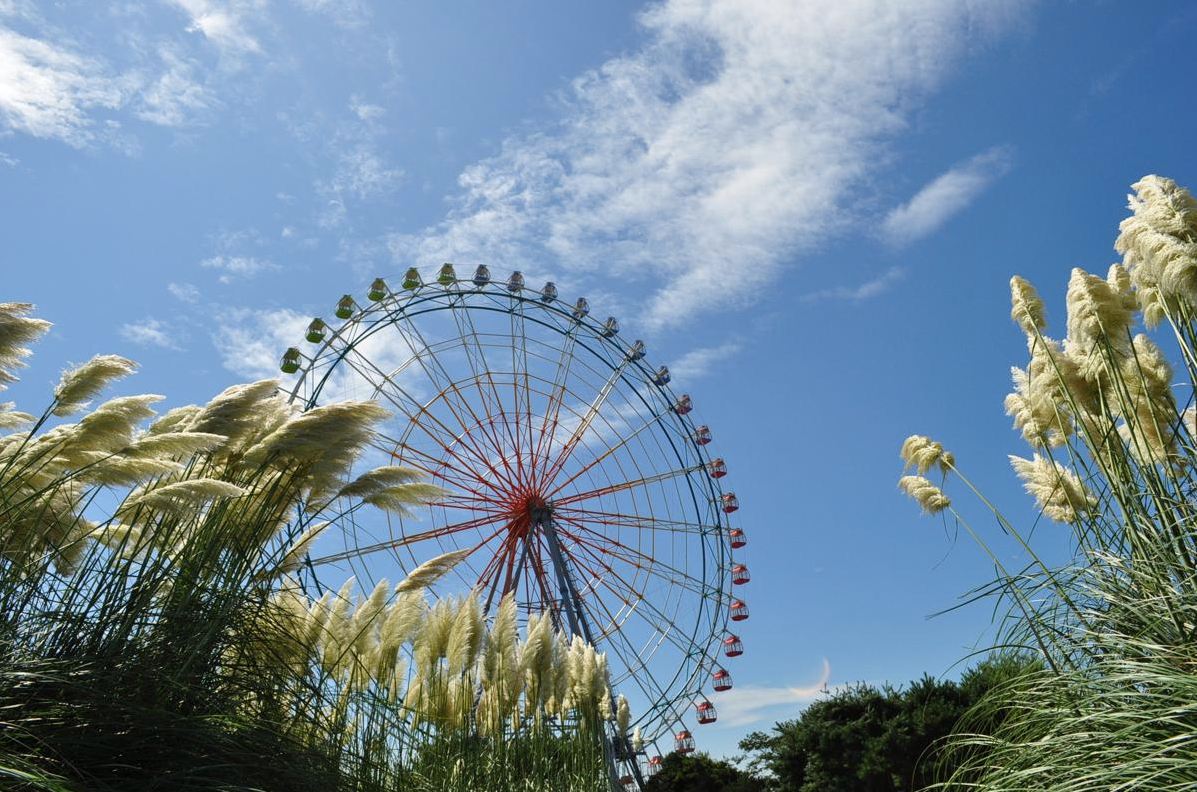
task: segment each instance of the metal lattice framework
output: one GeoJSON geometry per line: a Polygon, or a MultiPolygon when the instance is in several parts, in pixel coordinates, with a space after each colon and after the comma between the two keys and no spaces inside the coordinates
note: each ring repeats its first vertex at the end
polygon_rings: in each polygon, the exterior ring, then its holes
{"type": "MultiPolygon", "coordinates": [[[[366,582],[402,573],[448,549],[472,550],[442,587],[475,589],[489,611],[511,591],[523,616],[548,611],[560,629],[583,637],[609,656],[612,686],[630,697],[645,741],[669,740],[694,717],[703,722],[704,688],[731,686],[717,658],[728,651],[728,618],[740,620],[731,586],[748,576],[732,559],[732,548],[743,546],[743,533],[728,523],[736,498],[720,487],[725,465],[708,454],[709,431],[691,421],[689,396],[670,390],[668,369],[649,366],[642,341],[625,342],[615,319],[593,319],[585,298],[573,303],[558,300],[555,286],[527,289],[519,272],[502,282],[492,281],[485,267],[463,280],[446,264],[435,281],[424,284],[413,268],[397,292],[376,279],[364,307],[347,295],[337,304],[338,327],[315,319],[307,332],[312,351],[286,350],[282,369],[300,375],[289,393],[304,409],[345,398],[372,399],[392,409],[372,452],[380,459],[419,470],[449,493],[406,517],[349,513],[335,545],[314,549],[309,568],[339,567],[366,582]]],[[[639,763],[628,762],[640,781],[639,763]]]]}

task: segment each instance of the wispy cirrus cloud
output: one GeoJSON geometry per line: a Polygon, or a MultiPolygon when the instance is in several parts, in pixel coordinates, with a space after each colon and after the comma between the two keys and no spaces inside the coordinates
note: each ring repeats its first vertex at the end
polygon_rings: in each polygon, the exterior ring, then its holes
{"type": "Polygon", "coordinates": [[[708,374],[714,366],[738,353],[742,347],[741,343],[732,341],[713,347],[707,347],[691,350],[679,358],[669,366],[672,378],[679,383],[692,381],[708,374]]]}
{"type": "Polygon", "coordinates": [[[790,687],[774,687],[736,684],[733,694],[718,703],[719,717],[717,726],[725,728],[746,726],[771,716],[779,707],[789,707],[809,703],[828,691],[827,684],[830,680],[831,670],[829,661],[824,657],[820,676],[813,684],[790,687]]]}
{"type": "Polygon", "coordinates": [[[199,289],[194,284],[170,282],[167,287],[167,291],[175,298],[185,303],[194,304],[198,302],[201,296],[199,289]]]}
{"type": "Polygon", "coordinates": [[[119,329],[120,336],[125,339],[141,346],[154,346],[166,349],[180,350],[180,340],[174,330],[167,324],[152,317],[148,317],[140,321],[124,324],[119,329]]]}
{"type": "Polygon", "coordinates": [[[249,278],[266,271],[278,271],[280,267],[268,259],[245,255],[216,255],[199,262],[202,267],[222,271],[218,281],[227,284],[239,278],[249,278]]]}
{"type": "Polygon", "coordinates": [[[888,269],[880,275],[856,286],[843,286],[820,290],[801,295],[799,299],[806,302],[840,301],[859,302],[876,297],[886,292],[905,277],[907,270],[902,267],[895,266],[888,269]]]}
{"type": "Polygon", "coordinates": [[[24,35],[0,25],[0,127],[40,138],[57,139],[76,147],[86,145],[95,137],[93,111],[118,109],[125,101],[132,87],[128,81],[113,75],[102,62],[77,53],[67,46],[24,35]]]}
{"type": "Polygon", "coordinates": [[[141,90],[135,114],[141,119],[160,126],[177,127],[189,124],[217,105],[217,101],[208,88],[197,79],[197,65],[171,47],[164,46],[159,49],[159,56],[163,65],[163,70],[141,90]]]}
{"type": "Polygon", "coordinates": [[[650,6],[640,17],[647,41],[638,51],[611,60],[574,80],[557,125],[506,139],[499,153],[462,171],[447,219],[420,232],[393,235],[390,242],[395,258],[431,265],[443,260],[484,261],[510,269],[529,259],[567,270],[604,273],[652,284],[642,309],[646,323],[659,326],[680,323],[699,308],[750,303],[794,257],[850,224],[859,192],[876,178],[875,164],[889,142],[906,129],[908,115],[949,75],[969,46],[1004,29],[1020,16],[1026,2],[962,3],[951,0],[880,4],[863,0],[835,3],[778,3],[767,0],[668,1],[650,6]]]}
{"type": "Polygon", "coordinates": [[[882,224],[882,234],[889,243],[898,246],[907,245],[936,231],[954,216],[964,210],[991,184],[1009,171],[1013,157],[1012,148],[999,146],[987,150],[955,166],[926,184],[907,202],[889,211],[882,224]]]}
{"type": "Polygon", "coordinates": [[[261,44],[251,29],[254,19],[265,11],[264,0],[172,0],[173,4],[186,13],[190,23],[187,29],[200,34],[223,53],[234,57],[262,52],[261,44]]]}

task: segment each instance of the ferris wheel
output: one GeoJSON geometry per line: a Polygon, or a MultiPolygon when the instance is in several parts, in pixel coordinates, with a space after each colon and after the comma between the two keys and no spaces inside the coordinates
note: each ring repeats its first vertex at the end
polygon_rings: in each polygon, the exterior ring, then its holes
{"type": "MultiPolygon", "coordinates": [[[[464,279],[447,263],[427,283],[413,267],[396,290],[376,278],[361,305],[347,294],[335,306],[336,323],[314,318],[306,333],[309,349],[287,348],[280,368],[298,379],[288,387],[292,401],[304,409],[346,398],[373,399],[393,412],[374,441],[372,462],[416,468],[446,493],[408,515],[388,515],[371,523],[358,512],[346,516],[333,545],[312,550],[309,569],[341,568],[368,582],[399,574],[448,550],[470,550],[441,586],[473,590],[489,612],[511,593],[523,618],[548,611],[558,629],[581,637],[608,655],[612,687],[633,701],[633,713],[646,743],[687,753],[695,747],[689,724],[714,722],[717,713],[708,693],[732,688],[726,659],[744,651],[732,624],[748,618],[748,607],[732,591],[749,580],[748,568],[732,556],[747,540],[729,520],[738,507],[736,495],[721,488],[726,463],[710,455],[711,431],[691,420],[692,397],[672,391],[667,367],[649,365],[644,342],[624,340],[617,319],[592,317],[587,300],[563,301],[552,282],[530,289],[519,271],[495,280],[484,265],[464,279]]],[[[621,756],[637,782],[661,764],[659,755],[621,756]]]]}

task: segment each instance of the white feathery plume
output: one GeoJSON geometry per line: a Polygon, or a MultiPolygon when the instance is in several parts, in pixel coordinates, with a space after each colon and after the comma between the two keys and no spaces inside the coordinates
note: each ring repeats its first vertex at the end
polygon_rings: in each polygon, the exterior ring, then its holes
{"type": "Polygon", "coordinates": [[[367,599],[359,605],[353,615],[351,626],[351,633],[355,650],[359,656],[366,657],[373,653],[378,643],[378,635],[382,625],[381,615],[385,611],[390,592],[390,584],[386,579],[382,579],[376,585],[367,599]]]}
{"type": "Polygon", "coordinates": [[[529,616],[526,628],[526,638],[519,656],[520,672],[526,692],[526,706],[530,712],[545,704],[552,693],[553,685],[553,636],[548,613],[529,616]]]}
{"type": "Polygon", "coordinates": [[[296,572],[301,566],[304,556],[308,554],[313,542],[328,528],[331,523],[327,521],[313,524],[297,537],[277,567],[277,574],[290,574],[296,572]]]}
{"type": "Polygon", "coordinates": [[[190,424],[203,408],[197,405],[185,405],[168,411],[150,424],[146,431],[146,435],[156,435],[172,433],[179,431],[190,424]]]}
{"type": "Polygon", "coordinates": [[[914,466],[920,476],[924,474],[932,467],[938,465],[945,476],[955,464],[954,455],[944,450],[941,444],[924,435],[911,435],[902,443],[900,455],[907,467],[914,466]]]}
{"type": "Polygon", "coordinates": [[[31,350],[22,346],[34,341],[46,332],[52,325],[47,321],[26,316],[34,308],[31,303],[0,303],[0,390],[6,389],[8,383],[14,382],[18,379],[10,370],[25,366],[23,359],[31,354],[31,350]]]}
{"type": "Polygon", "coordinates": [[[628,731],[631,716],[629,703],[625,696],[621,694],[617,697],[616,704],[616,722],[620,735],[626,735],[628,731]]]}
{"type": "Polygon", "coordinates": [[[1031,460],[1011,455],[1008,459],[1019,478],[1023,480],[1025,489],[1036,501],[1041,511],[1051,519],[1065,523],[1075,523],[1080,515],[1092,511],[1099,503],[1074,472],[1047,458],[1034,454],[1031,460]]]}
{"type": "Polygon", "coordinates": [[[1170,179],[1149,174],[1131,187],[1137,192],[1128,196],[1128,205],[1133,215],[1122,221],[1114,249],[1124,255],[1124,263],[1136,288],[1146,324],[1150,327],[1157,325],[1169,310],[1185,305],[1190,309],[1197,303],[1197,202],[1190,193],[1170,179]]]}
{"type": "Polygon", "coordinates": [[[314,408],[296,416],[262,439],[245,454],[248,459],[259,459],[277,457],[299,462],[312,462],[343,448],[360,449],[371,436],[374,424],[389,416],[389,411],[372,402],[340,402],[314,408]]]}
{"type": "Polygon", "coordinates": [[[79,472],[78,479],[84,482],[116,487],[137,485],[158,477],[178,472],[183,467],[179,463],[167,460],[146,458],[127,458],[117,455],[106,455],[105,458],[87,467],[79,472]]]}
{"type": "Polygon", "coordinates": [[[419,634],[413,642],[416,657],[423,672],[428,673],[446,653],[456,611],[456,604],[451,597],[436,601],[424,620],[419,634]]]}
{"type": "Polygon", "coordinates": [[[364,502],[389,512],[405,516],[410,515],[410,505],[434,503],[446,494],[446,490],[438,486],[425,483],[408,483],[385,488],[370,494],[362,498],[364,502]]]}
{"type": "Polygon", "coordinates": [[[198,478],[177,482],[144,492],[131,498],[125,502],[122,511],[139,506],[145,506],[176,514],[181,514],[212,500],[241,497],[246,494],[246,490],[231,483],[209,478],[198,478]]]}
{"type": "Polygon", "coordinates": [[[642,752],[644,748],[644,743],[639,725],[633,731],[631,741],[631,745],[633,752],[638,753],[642,752]]]}
{"type": "Polygon", "coordinates": [[[80,420],[71,436],[68,447],[62,453],[67,456],[74,451],[116,451],[130,444],[138,424],[154,415],[151,405],[165,398],[159,395],[146,394],[133,396],[118,397],[105,402],[80,420]]]}
{"type": "Polygon", "coordinates": [[[310,652],[314,652],[320,642],[324,627],[328,619],[328,615],[331,610],[332,591],[325,591],[321,598],[312,602],[308,608],[308,612],[300,638],[302,643],[310,652]]]}
{"type": "Polygon", "coordinates": [[[938,513],[951,506],[951,500],[936,486],[924,477],[907,475],[899,478],[899,488],[908,495],[918,502],[922,509],[929,514],[938,513]]]}
{"type": "Polygon", "coordinates": [[[223,391],[196,412],[186,426],[187,431],[216,434],[228,437],[232,443],[241,439],[246,432],[252,430],[259,415],[261,403],[272,398],[277,393],[278,380],[268,379],[252,383],[235,385],[223,391]]]}
{"type": "Polygon", "coordinates": [[[1027,370],[1011,368],[1015,391],[1005,398],[1005,410],[1028,443],[1035,447],[1062,445],[1075,430],[1073,418],[1084,419],[1099,412],[1100,401],[1097,389],[1083,377],[1077,364],[1062,348],[1059,342],[1049,338],[1037,337],[1030,340],[1032,356],[1027,370]]]}
{"type": "Polygon", "coordinates": [[[1021,277],[1016,275],[1010,279],[1011,299],[1011,318],[1031,337],[1046,328],[1046,320],[1044,304],[1034,286],[1021,277]]]}
{"type": "Polygon", "coordinates": [[[136,526],[117,523],[109,523],[98,528],[92,535],[93,539],[107,548],[125,557],[132,557],[144,549],[139,547],[142,537],[142,529],[136,526]]]}
{"type": "Polygon", "coordinates": [[[1133,355],[1124,362],[1123,380],[1131,400],[1130,408],[1122,411],[1127,422],[1126,431],[1132,452],[1141,462],[1162,461],[1174,450],[1178,409],[1172,391],[1172,370],[1159,347],[1145,335],[1139,334],[1133,339],[1133,355]]]}
{"type": "Polygon", "coordinates": [[[551,699],[546,702],[546,708],[551,712],[562,718],[566,714],[569,704],[571,665],[571,645],[563,634],[558,632],[553,635],[553,651],[551,655],[552,691],[551,699]]]}
{"type": "Polygon", "coordinates": [[[1115,263],[1108,268],[1106,280],[1112,291],[1119,296],[1124,308],[1133,314],[1140,309],[1137,297],[1134,292],[1133,282],[1129,272],[1123,264],[1115,263]]]}
{"type": "Polygon", "coordinates": [[[351,576],[344,583],[332,600],[331,606],[327,609],[321,631],[322,652],[321,657],[322,666],[327,673],[334,673],[342,670],[347,663],[350,645],[351,613],[353,608],[352,595],[356,583],[355,578],[351,576]]]}
{"type": "Polygon", "coordinates": [[[11,402],[0,403],[0,431],[5,431],[18,428],[32,423],[37,419],[33,415],[15,410],[15,404],[11,402]]]}
{"type": "Polygon", "coordinates": [[[411,571],[396,587],[396,593],[402,593],[426,588],[434,583],[450,571],[461,561],[471,553],[472,549],[466,548],[447,552],[431,559],[421,564],[411,571]]]}
{"type": "Polygon", "coordinates": [[[509,591],[501,600],[488,635],[482,665],[483,680],[495,693],[496,716],[504,716],[518,698],[521,676],[520,662],[517,656],[518,646],[518,632],[516,606],[513,594],[509,591]]]}
{"type": "Polygon", "coordinates": [[[64,372],[54,393],[55,399],[53,414],[59,416],[71,415],[81,409],[112,382],[131,374],[136,370],[137,364],[133,361],[117,355],[97,355],[87,362],[73,369],[64,372]]]}
{"type": "Polygon", "coordinates": [[[195,432],[170,432],[159,434],[146,434],[139,438],[132,444],[121,451],[124,456],[143,458],[152,457],[189,458],[195,454],[208,452],[218,448],[228,439],[221,435],[195,432]]]}
{"type": "Polygon", "coordinates": [[[423,592],[418,590],[399,594],[389,607],[381,630],[380,641],[387,651],[397,650],[404,643],[412,639],[419,633],[428,608],[423,592]]]}
{"type": "Polygon", "coordinates": [[[477,657],[485,627],[480,604],[475,596],[469,595],[461,600],[455,613],[446,651],[449,673],[460,674],[472,667],[477,657]]]}
{"type": "Polygon", "coordinates": [[[394,465],[389,465],[370,470],[343,487],[338,493],[338,497],[362,497],[371,495],[394,486],[416,482],[423,478],[423,474],[417,470],[394,465]]]}
{"type": "Polygon", "coordinates": [[[1132,311],[1127,308],[1122,297],[1107,280],[1074,267],[1067,288],[1067,337],[1064,348],[1070,358],[1077,362],[1081,376],[1093,383],[1103,383],[1110,365],[1117,366],[1130,350],[1129,330],[1134,320],[1132,311]]]}

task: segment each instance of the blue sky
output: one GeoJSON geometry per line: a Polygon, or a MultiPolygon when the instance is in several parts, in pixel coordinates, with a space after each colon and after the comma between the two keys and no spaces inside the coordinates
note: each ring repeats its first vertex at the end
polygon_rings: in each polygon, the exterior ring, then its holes
{"type": "MultiPolygon", "coordinates": [[[[993,573],[976,549],[899,495],[897,447],[910,432],[930,433],[956,452],[962,467],[1018,519],[1033,519],[1004,456],[1024,451],[1001,408],[1011,365],[1023,364],[1023,339],[1008,320],[1008,277],[1019,272],[1039,285],[1057,322],[1070,268],[1105,271],[1130,182],[1151,172],[1197,187],[1189,46],[1197,29],[1197,9],[1188,3],[751,2],[372,3],[367,0],[191,0],[97,3],[0,1],[0,261],[5,299],[33,301],[56,326],[12,395],[28,411],[56,379],[59,366],[108,351],[141,361],[135,389],[168,394],[170,405],[202,400],[234,382],[272,374],[279,353],[344,292],[363,293],[371,278],[451,261],[557,280],[563,295],[582,296],[649,342],[653,361],[670,363],[727,462],[750,539],[746,654],[730,664],[737,690],[719,697],[721,721],[696,733],[703,748],[730,753],[740,735],[796,713],[829,662],[831,684],[959,673],[952,665],[988,640],[991,613],[983,604],[929,619],[993,573]]],[[[1061,534],[1043,524],[1035,538],[1057,553],[1061,534]]]]}

